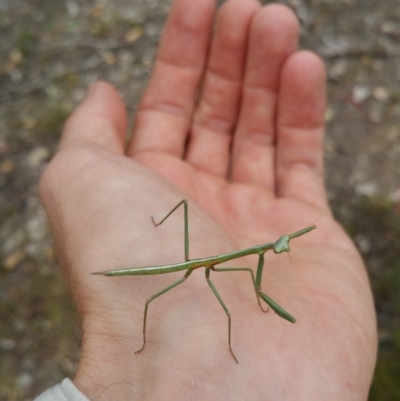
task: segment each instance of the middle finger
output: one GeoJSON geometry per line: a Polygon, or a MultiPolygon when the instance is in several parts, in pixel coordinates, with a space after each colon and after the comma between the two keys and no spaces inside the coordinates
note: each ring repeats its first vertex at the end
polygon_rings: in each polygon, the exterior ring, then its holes
{"type": "Polygon", "coordinates": [[[275,117],[281,70],[288,57],[297,49],[298,35],[298,22],[292,11],[283,5],[268,5],[261,10],[253,20],[250,32],[246,69],[243,86],[242,101],[240,115],[234,138],[232,161],[232,180],[241,183],[261,185],[274,192],[275,182],[275,117]]]}
{"type": "Polygon", "coordinates": [[[205,72],[204,83],[192,126],[186,157],[187,161],[199,169],[218,176],[226,177],[229,166],[232,132],[236,123],[240,102],[244,64],[246,53],[249,26],[254,15],[261,8],[256,0],[230,0],[222,6],[217,16],[216,27],[207,68],[205,72]]]}

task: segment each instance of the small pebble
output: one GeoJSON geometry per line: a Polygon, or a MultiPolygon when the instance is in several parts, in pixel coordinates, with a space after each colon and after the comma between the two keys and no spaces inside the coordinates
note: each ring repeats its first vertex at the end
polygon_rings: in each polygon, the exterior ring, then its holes
{"type": "Polygon", "coordinates": [[[11,51],[10,55],[10,59],[14,64],[18,64],[22,59],[23,56],[21,50],[19,49],[15,49],[11,51]]]}
{"type": "Polygon", "coordinates": [[[50,157],[50,152],[47,148],[43,146],[40,146],[30,152],[27,158],[28,164],[32,167],[38,167],[50,157]]]}
{"type": "Polygon", "coordinates": [[[16,341],[13,339],[9,339],[3,338],[5,339],[0,339],[0,350],[3,351],[10,351],[16,348],[16,341]]]}
{"type": "Polygon", "coordinates": [[[354,87],[353,87],[351,100],[355,103],[355,104],[360,105],[366,101],[370,95],[371,91],[370,90],[367,86],[362,85],[358,85],[354,87]]]}
{"type": "Polygon", "coordinates": [[[22,81],[23,77],[23,75],[22,71],[16,68],[9,72],[9,74],[11,79],[14,83],[18,83],[22,81]]]}
{"type": "Polygon", "coordinates": [[[30,387],[33,383],[33,379],[32,375],[26,372],[23,372],[18,376],[17,381],[19,388],[24,389],[26,389],[30,387]]]}
{"type": "Polygon", "coordinates": [[[386,102],[389,98],[390,97],[389,92],[386,87],[380,86],[376,86],[378,87],[374,87],[372,91],[372,94],[375,99],[380,102],[386,102]]]}
{"type": "Polygon", "coordinates": [[[355,237],[356,244],[357,243],[359,250],[364,254],[368,253],[371,249],[371,243],[369,239],[364,235],[360,234],[355,237]]]}
{"type": "Polygon", "coordinates": [[[378,191],[378,187],[376,183],[372,182],[365,182],[359,184],[355,186],[355,190],[356,194],[364,196],[371,197],[377,194],[378,191]]]}
{"type": "Polygon", "coordinates": [[[80,7],[78,3],[73,0],[67,0],[65,4],[67,9],[68,14],[72,17],[77,17],[79,13],[80,9],[80,7]]]}
{"type": "Polygon", "coordinates": [[[140,25],[136,25],[136,26],[126,32],[125,37],[125,41],[129,43],[132,43],[136,41],[143,36],[143,31],[144,33],[143,27],[140,25]]]}
{"type": "Polygon", "coordinates": [[[400,38],[400,24],[390,21],[384,21],[381,26],[381,30],[383,33],[391,36],[400,38]]]}
{"type": "Polygon", "coordinates": [[[392,142],[397,141],[400,139],[400,125],[397,125],[390,127],[388,131],[385,133],[385,137],[388,141],[392,142]]]}
{"type": "Polygon", "coordinates": [[[10,160],[6,160],[0,164],[0,172],[4,174],[8,174],[9,173],[13,170],[15,166],[13,162],[10,160]]]}
{"type": "Polygon", "coordinates": [[[400,188],[397,189],[397,190],[391,193],[390,198],[394,203],[399,204],[400,204],[400,188]]]}
{"type": "Polygon", "coordinates": [[[44,239],[47,233],[44,217],[40,215],[34,215],[26,224],[26,232],[30,240],[35,241],[33,242],[38,242],[44,239]]]}
{"type": "Polygon", "coordinates": [[[330,122],[333,121],[336,115],[336,114],[335,110],[329,107],[327,107],[325,113],[325,120],[326,122],[330,122]]]}
{"type": "Polygon", "coordinates": [[[63,95],[63,91],[58,87],[54,85],[50,85],[46,87],[45,91],[50,98],[55,99],[61,99],[63,95]]]}
{"type": "Polygon", "coordinates": [[[12,270],[16,268],[20,262],[22,262],[25,257],[25,255],[24,251],[20,250],[18,250],[10,255],[4,259],[3,263],[4,267],[8,270],[12,270]]]}
{"type": "Polygon", "coordinates": [[[23,123],[24,127],[25,128],[29,130],[33,129],[36,125],[37,124],[37,120],[35,118],[31,117],[27,117],[23,119],[23,123]]]}
{"type": "Polygon", "coordinates": [[[109,51],[107,52],[103,52],[102,54],[102,58],[107,65],[115,65],[117,61],[117,59],[114,53],[109,51]]]}
{"type": "Polygon", "coordinates": [[[5,254],[10,254],[12,253],[21,247],[21,246],[25,241],[25,235],[23,230],[19,228],[15,228],[13,232],[8,233],[6,237],[6,239],[3,243],[1,247],[2,252],[5,254]]]}
{"type": "Polygon", "coordinates": [[[331,67],[328,71],[329,79],[336,82],[340,80],[345,74],[347,69],[348,64],[346,60],[342,59],[338,59],[331,67]]]}

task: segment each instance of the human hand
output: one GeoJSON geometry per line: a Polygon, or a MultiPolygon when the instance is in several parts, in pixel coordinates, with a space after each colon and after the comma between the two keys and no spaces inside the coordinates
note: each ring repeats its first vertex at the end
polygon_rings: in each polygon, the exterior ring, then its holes
{"type": "MultiPolygon", "coordinates": [[[[284,400],[366,400],[375,361],[376,333],[374,309],[366,273],[359,254],[341,228],[332,219],[324,191],[322,157],[325,99],[325,77],[322,63],[314,54],[297,50],[298,24],[292,12],[280,5],[261,7],[253,0],[229,0],[218,13],[216,33],[211,37],[214,12],[214,0],[176,0],[165,29],[151,80],[140,104],[131,143],[124,149],[127,119],[122,101],[110,85],[98,82],[65,126],[59,151],[42,178],[41,194],[53,230],[61,262],[83,321],[83,349],[74,383],[91,399],[284,400]],[[227,347],[227,317],[210,290],[201,270],[194,273],[185,283],[152,303],[149,309],[146,349],[138,355],[134,352],[141,347],[144,300],[181,277],[183,272],[158,276],[107,278],[89,275],[95,271],[183,262],[183,212],[177,212],[160,227],[154,228],[149,217],[161,218],[184,197],[189,199],[190,258],[210,256],[272,241],[318,220],[318,229],[292,242],[291,262],[285,255],[266,255],[262,289],[298,319],[294,326],[272,313],[262,314],[257,305],[251,281],[246,273],[215,274],[211,277],[232,314],[232,346],[240,364],[235,364],[227,347]]],[[[256,266],[253,258],[230,262],[230,266],[256,266]]]]}

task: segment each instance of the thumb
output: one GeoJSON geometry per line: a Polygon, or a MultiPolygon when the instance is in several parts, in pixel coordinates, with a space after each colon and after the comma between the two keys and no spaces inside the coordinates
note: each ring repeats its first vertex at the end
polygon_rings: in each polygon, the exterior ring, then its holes
{"type": "Polygon", "coordinates": [[[119,95],[113,86],[105,82],[96,82],[89,90],[83,103],[74,112],[66,122],[62,135],[60,146],[60,150],[66,147],[92,144],[97,145],[110,152],[120,154],[124,153],[125,138],[127,129],[127,113],[123,102],[119,95]]]}

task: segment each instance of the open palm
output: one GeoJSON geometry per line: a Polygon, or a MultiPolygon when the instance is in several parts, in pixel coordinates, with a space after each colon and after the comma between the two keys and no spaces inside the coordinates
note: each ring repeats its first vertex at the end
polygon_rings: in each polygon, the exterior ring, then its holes
{"type": "MultiPolygon", "coordinates": [[[[291,11],[277,4],[262,8],[255,1],[229,0],[218,13],[213,36],[214,0],[176,0],[165,28],[153,74],[138,111],[131,143],[125,149],[126,113],[122,102],[110,84],[95,84],[83,105],[72,115],[65,128],[59,152],[46,171],[42,181],[42,197],[55,236],[61,260],[83,319],[83,351],[74,383],[91,399],[190,400],[311,400],[366,400],[374,365],[376,349],[375,316],[368,282],[359,253],[331,216],[324,191],[322,146],[324,126],[324,71],[321,61],[311,53],[297,51],[298,25],[291,11]],[[140,347],[144,300],[184,275],[180,272],[161,276],[108,278],[90,276],[94,271],[173,263],[183,260],[183,211],[179,211],[156,229],[149,218],[160,219],[182,199],[189,198],[190,258],[205,257],[273,241],[282,235],[298,230],[318,219],[318,230],[292,241],[291,260],[283,255],[267,255],[262,289],[298,319],[294,326],[271,312],[265,315],[258,309],[250,277],[244,273],[212,273],[211,277],[232,314],[232,345],[240,364],[234,362],[227,346],[227,317],[210,290],[201,270],[193,274],[184,284],[150,304],[147,332],[148,342],[140,355],[133,353],[140,347]]],[[[231,262],[230,267],[255,267],[255,258],[231,262]]]]}

